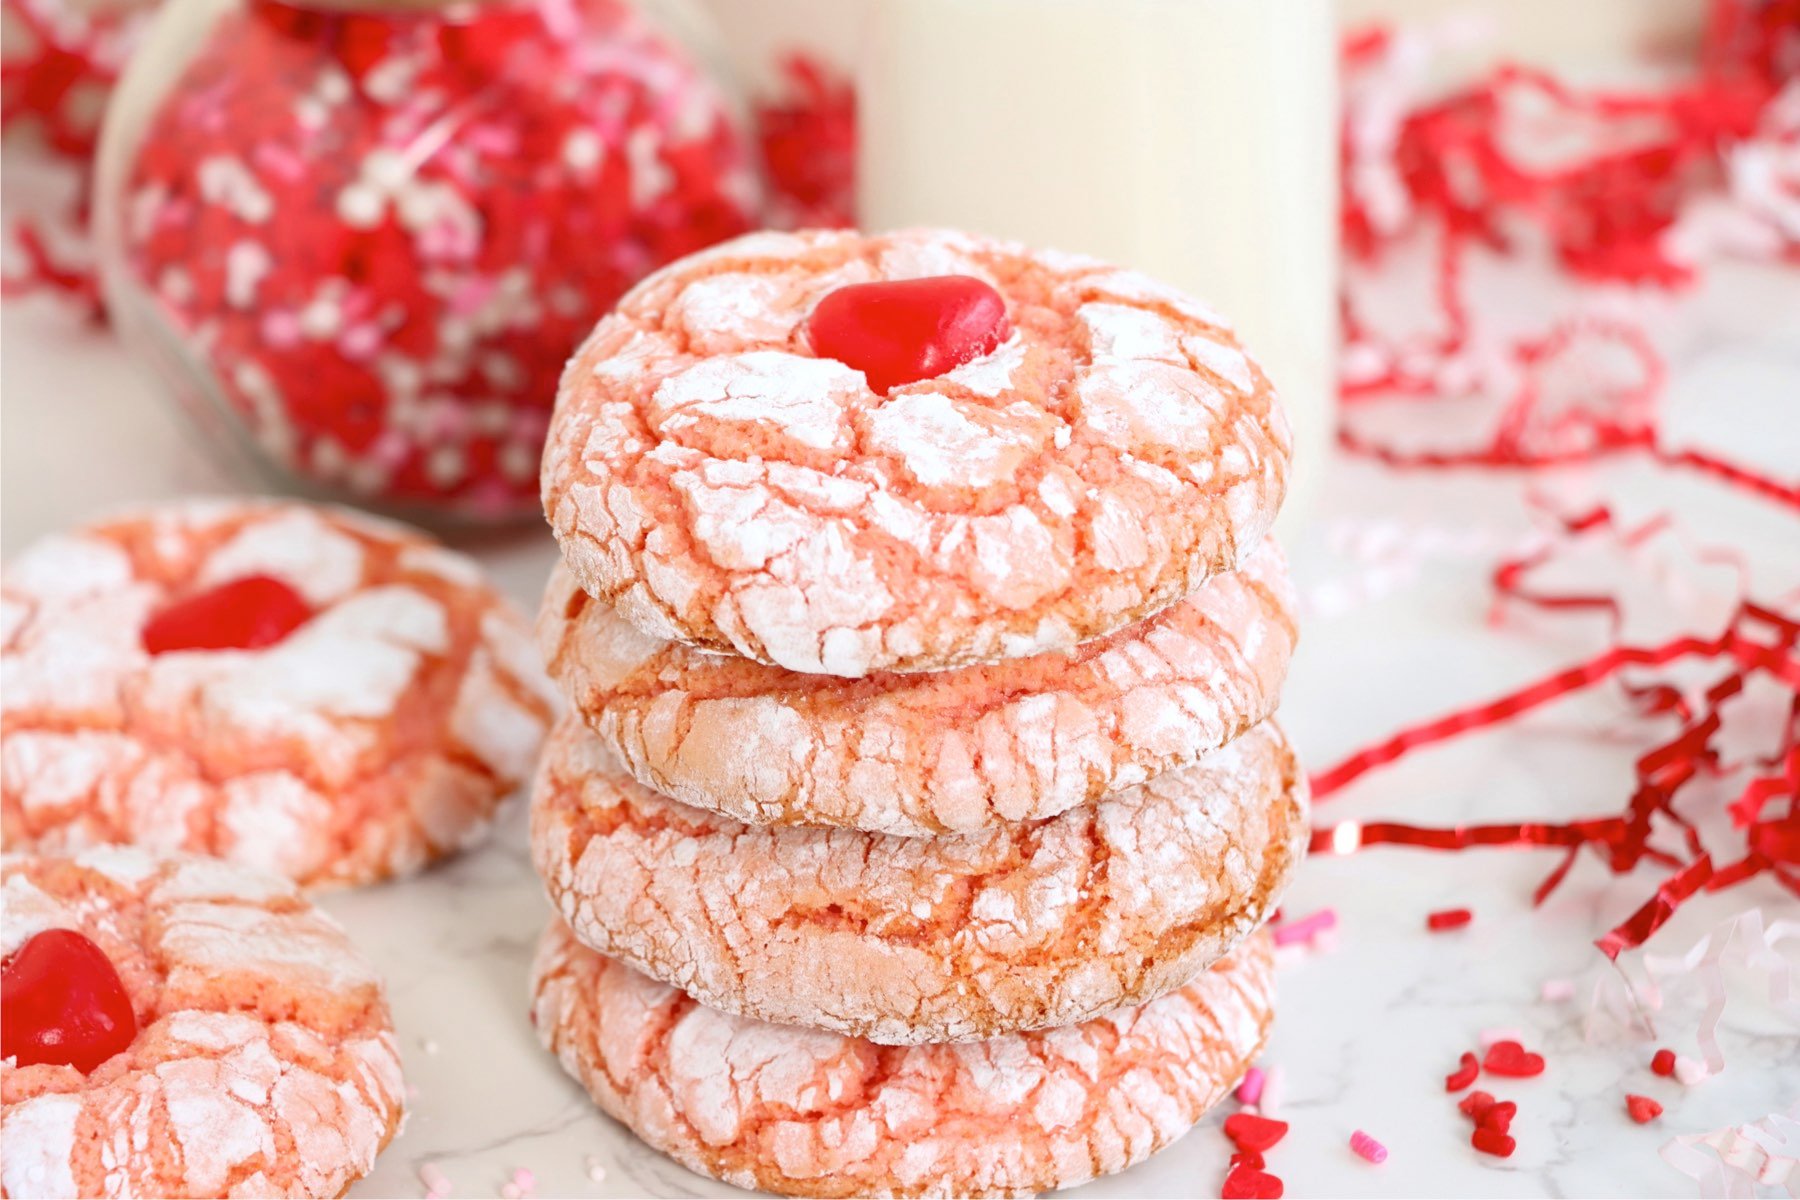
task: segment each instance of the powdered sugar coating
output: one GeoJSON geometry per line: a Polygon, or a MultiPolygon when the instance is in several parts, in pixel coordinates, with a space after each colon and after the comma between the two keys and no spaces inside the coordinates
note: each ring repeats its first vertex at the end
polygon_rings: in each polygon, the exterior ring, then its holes
{"type": "Polygon", "coordinates": [[[1273,908],[1305,849],[1305,783],[1282,733],[1267,721],[1195,764],[1046,821],[927,839],[804,827],[749,827],[655,794],[625,776],[604,747],[571,716],[552,730],[532,800],[533,859],[560,914],[585,943],[687,993],[710,1007],[767,1021],[826,1029],[886,1044],[968,1040],[1073,1023],[1180,987],[1254,929],[1273,908]]]}
{"type": "Polygon", "coordinates": [[[281,502],[203,500],[129,514],[37,543],[8,567],[0,590],[5,614],[0,670],[5,728],[0,737],[0,794],[9,846],[55,852],[109,841],[220,855],[314,885],[354,883],[406,874],[483,836],[499,803],[527,777],[554,704],[521,618],[467,560],[400,526],[333,509],[281,502]],[[315,615],[282,641],[260,650],[145,652],[140,631],[172,600],[256,573],[278,577],[306,597],[315,615]]]}
{"type": "Polygon", "coordinates": [[[85,1076],[70,1066],[0,1064],[0,1180],[8,1197],[143,1196],[336,1196],[365,1174],[398,1128],[404,1109],[401,1063],[380,982],[332,920],[308,904],[288,882],[216,860],[157,856],[135,848],[102,846],[70,859],[10,856],[5,861],[3,954],[8,955],[43,928],[72,928],[95,940],[117,969],[137,1012],[139,1031],[131,1046],[85,1076]]]}
{"type": "Polygon", "coordinates": [[[872,235],[822,231],[791,235],[755,234],[687,258],[645,280],[602,322],[565,372],[543,465],[544,505],[576,579],[646,633],[801,671],[855,677],[879,670],[922,670],[1069,648],[1154,613],[1240,561],[1265,533],[1284,492],[1291,438],[1272,389],[1218,316],[1138,274],[946,231],[872,235]],[[942,376],[875,394],[859,370],[811,355],[803,322],[820,297],[847,284],[948,273],[985,278],[1005,296],[1015,334],[992,353],[942,376]]]}
{"type": "Polygon", "coordinates": [[[1123,1010],[1071,1027],[965,1044],[889,1047],[822,1032],[769,1025],[709,1010],[683,994],[582,946],[555,921],[541,944],[534,970],[534,1017],[539,1036],[604,1109],[656,1149],[697,1171],[739,1186],[805,1196],[1013,1196],[1073,1185],[1124,1169],[1176,1140],[1233,1087],[1264,1044],[1272,1017],[1273,963],[1266,936],[1260,934],[1179,990],[1136,1009],[1123,1010]]]}
{"type": "Polygon", "coordinates": [[[551,673],[593,730],[639,782],[672,798],[749,823],[842,826],[903,835],[967,832],[1003,822],[1040,819],[1194,761],[1273,713],[1295,640],[1294,597],[1280,550],[1266,540],[1237,571],[1211,578],[1187,599],[1142,622],[1072,650],[930,673],[879,672],[855,681],[794,672],[650,637],[582,590],[565,568],[553,573],[538,620],[538,637],[551,673]]]}

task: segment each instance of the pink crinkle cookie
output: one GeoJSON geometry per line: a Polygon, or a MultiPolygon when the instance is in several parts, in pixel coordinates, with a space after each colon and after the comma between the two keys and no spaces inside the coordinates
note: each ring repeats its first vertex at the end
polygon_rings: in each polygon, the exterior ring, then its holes
{"type": "Polygon", "coordinates": [[[570,716],[552,730],[533,795],[533,857],[557,910],[585,943],[691,995],[712,1008],[774,1023],[813,1026],[890,1045],[967,1040],[1069,1024],[1179,988],[1257,927],[1274,908],[1302,855],[1307,834],[1305,781],[1279,728],[1267,721],[1197,763],[1042,822],[998,826],[978,833],[922,838],[804,827],[750,827],[657,795],[624,775],[608,750],[570,716]]]}
{"type": "Polygon", "coordinates": [[[1217,314],[1149,278],[1097,262],[951,232],[915,231],[877,236],[824,231],[746,236],[678,262],[643,281],[600,325],[564,373],[541,478],[546,510],[576,579],[646,633],[805,672],[857,677],[879,670],[921,670],[1067,649],[1155,613],[1241,560],[1264,535],[1284,494],[1291,438],[1271,385],[1217,314]],[[938,374],[878,392],[863,369],[816,352],[809,319],[822,299],[849,285],[946,276],[983,280],[1005,305],[1004,337],[995,348],[938,374]]]}
{"type": "Polygon", "coordinates": [[[308,904],[289,881],[215,859],[157,856],[133,847],[98,847],[69,858],[9,856],[4,863],[4,922],[0,946],[10,963],[39,933],[70,929],[91,940],[114,966],[136,1016],[136,1036],[86,1074],[70,1064],[0,1062],[0,1178],[6,1197],[148,1196],[337,1196],[369,1170],[400,1124],[404,1105],[401,1063],[380,982],[332,920],[308,904]]]}
{"type": "Polygon", "coordinates": [[[581,945],[561,922],[552,922],[535,961],[534,1020],[540,1037],[605,1110],[656,1149],[694,1170],[739,1186],[798,1196],[1014,1196],[1070,1186],[1125,1169],[1176,1140],[1235,1085],[1264,1044],[1272,1017],[1274,970],[1267,935],[1258,934],[1184,987],[1150,1003],[1062,1028],[971,1043],[892,1047],[825,1032],[773,1025],[720,1013],[581,945]]]}
{"type": "Polygon", "coordinates": [[[800,673],[653,638],[583,591],[564,568],[553,574],[538,621],[539,643],[551,671],[591,728],[639,782],[681,801],[749,823],[841,826],[904,835],[972,831],[1003,822],[1044,818],[1193,761],[1273,713],[1295,641],[1294,597],[1280,551],[1266,540],[1237,571],[1208,579],[1193,595],[1134,626],[1067,651],[927,673],[882,672],[856,680],[800,673]]]}
{"type": "Polygon", "coordinates": [[[500,802],[528,777],[554,702],[523,619],[467,559],[404,527],[336,509],[285,502],[209,500],[182,502],[123,516],[40,541],[7,567],[0,593],[4,730],[0,737],[0,797],[8,846],[56,852],[108,841],[219,855],[315,885],[360,883],[410,873],[484,835],[500,802]]]}

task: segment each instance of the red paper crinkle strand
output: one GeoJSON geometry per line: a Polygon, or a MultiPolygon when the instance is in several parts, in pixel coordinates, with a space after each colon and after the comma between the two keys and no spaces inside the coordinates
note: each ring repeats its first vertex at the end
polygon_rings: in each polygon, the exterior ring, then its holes
{"type": "MultiPolygon", "coordinates": [[[[1749,764],[1756,772],[1729,809],[1744,834],[1747,854],[1727,868],[1717,871],[1688,820],[1674,809],[1677,792],[1692,780],[1720,770],[1720,754],[1711,744],[1720,727],[1719,704],[1740,691],[1750,674],[1763,673],[1800,696],[1800,622],[1746,602],[1718,638],[1683,636],[1652,646],[1615,646],[1586,661],[1495,699],[1403,730],[1313,776],[1314,797],[1323,800],[1372,768],[1394,761],[1412,750],[1499,723],[1613,677],[1624,668],[1665,666],[1684,659],[1716,660],[1729,668],[1705,693],[1703,708],[1671,738],[1642,755],[1636,763],[1637,787],[1624,812],[1559,823],[1534,822],[1431,828],[1396,822],[1350,823],[1315,830],[1314,850],[1341,853],[1383,843],[1443,851],[1480,846],[1596,848],[1614,873],[1625,873],[1645,860],[1679,868],[1639,910],[1597,942],[1609,957],[1645,941],[1684,901],[1703,888],[1718,890],[1765,872],[1800,896],[1800,701],[1796,702],[1783,744],[1774,756],[1749,764]],[[1650,846],[1651,816],[1660,814],[1685,832],[1681,853],[1650,846]]],[[[1534,898],[1540,903],[1567,873],[1572,856],[1553,872],[1534,898]]]]}

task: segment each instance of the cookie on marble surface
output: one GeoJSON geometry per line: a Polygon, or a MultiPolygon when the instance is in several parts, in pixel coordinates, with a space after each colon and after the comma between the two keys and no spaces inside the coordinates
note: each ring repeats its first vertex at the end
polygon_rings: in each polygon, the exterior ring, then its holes
{"type": "Polygon", "coordinates": [[[1070,648],[1155,613],[1241,561],[1266,532],[1285,491],[1291,437],[1270,383],[1217,314],[1147,277],[1089,260],[951,232],[925,230],[873,236],[844,231],[749,235],[678,262],[646,279],[602,322],[565,371],[546,449],[542,482],[546,511],[577,580],[647,634],[810,673],[857,677],[879,670],[933,669],[1070,648]],[[947,336],[952,345],[881,345],[883,335],[947,336]],[[920,300],[892,286],[926,279],[920,300]],[[890,380],[896,351],[914,367],[890,380]]]}
{"type": "Polygon", "coordinates": [[[819,1031],[772,1025],[721,1013],[581,945],[562,923],[552,921],[534,963],[534,1020],[540,1038],[604,1110],[653,1147],[691,1169],[742,1187],[800,1196],[1011,1196],[1070,1186],[1125,1169],[1175,1141],[1234,1086],[1264,1045],[1273,1014],[1273,957],[1266,934],[1258,934],[1182,988],[1140,1007],[1122,1010],[1073,1026],[970,1043],[893,1047],[819,1031]]]}
{"type": "Polygon", "coordinates": [[[468,559],[403,526],[336,509],[289,502],[222,499],[179,502],[124,515],[36,543],[7,566],[0,580],[0,816],[9,848],[57,852],[108,842],[219,855],[314,885],[359,883],[406,874],[481,837],[502,800],[528,778],[554,703],[524,620],[468,559]]]}
{"type": "Polygon", "coordinates": [[[337,1196],[366,1173],[400,1124],[404,1106],[400,1057],[380,982],[333,920],[311,906],[288,880],[211,858],[158,856],[134,847],[98,847],[69,858],[12,855],[5,858],[0,955],[5,958],[6,1058],[0,1065],[0,1182],[7,1197],[146,1196],[337,1196]],[[57,996],[73,973],[65,961],[84,939],[103,960],[77,962],[89,975],[111,963],[114,994],[122,987],[124,1029],[97,1060],[70,1066],[67,1034],[40,1038],[33,1026],[83,1028],[82,1000],[57,996]]]}
{"type": "Polygon", "coordinates": [[[638,781],[675,799],[752,824],[830,825],[904,835],[968,832],[1001,823],[1044,818],[1192,762],[1273,713],[1295,641],[1295,598],[1279,548],[1266,540],[1237,571],[1209,579],[1193,595],[1139,624],[1068,651],[928,673],[883,672],[855,680],[800,673],[649,637],[579,587],[565,568],[553,573],[538,620],[538,637],[551,673],[594,731],[638,781]]]}
{"type": "Polygon", "coordinates": [[[570,716],[552,730],[532,800],[532,854],[558,912],[584,942],[720,1010],[782,1024],[807,1025],[889,1044],[968,1040],[1077,1022],[1124,1005],[1142,1003],[1184,984],[1253,930],[1271,913],[1305,850],[1306,782],[1279,728],[1267,721],[1195,764],[1047,820],[929,839],[805,827],[750,827],[654,794],[625,775],[607,749],[570,716]]]}

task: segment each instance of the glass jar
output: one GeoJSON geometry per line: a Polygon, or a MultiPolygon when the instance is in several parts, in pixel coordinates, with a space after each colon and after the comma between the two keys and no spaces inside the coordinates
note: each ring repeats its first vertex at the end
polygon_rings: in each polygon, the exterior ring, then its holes
{"type": "Polygon", "coordinates": [[[536,512],[538,459],[562,364],[621,293],[652,268],[757,224],[758,186],[735,108],[681,42],[626,0],[363,0],[170,0],[122,83],[103,134],[96,199],[96,243],[109,311],[126,343],[150,362],[211,436],[283,489],[435,521],[495,521],[536,512]]]}

